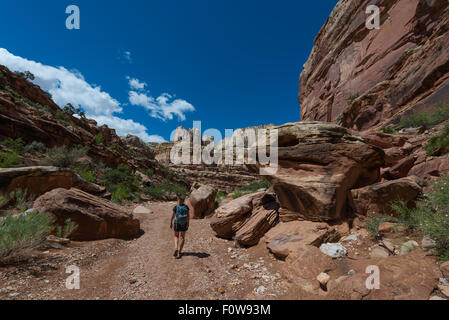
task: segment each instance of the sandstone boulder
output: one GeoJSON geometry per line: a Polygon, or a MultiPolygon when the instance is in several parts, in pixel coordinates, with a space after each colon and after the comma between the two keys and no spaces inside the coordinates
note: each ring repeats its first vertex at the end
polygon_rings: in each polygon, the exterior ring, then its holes
{"type": "Polygon", "coordinates": [[[421,193],[422,189],[420,180],[414,176],[403,178],[397,180],[384,182],[353,190],[349,192],[350,204],[356,215],[368,216],[390,214],[392,213],[391,204],[395,201],[399,200],[404,201],[407,205],[412,206],[414,205],[415,201],[421,193]]]}
{"type": "Polygon", "coordinates": [[[70,219],[78,226],[70,236],[71,240],[86,241],[113,238],[128,239],[138,235],[140,228],[139,220],[133,218],[133,216],[125,211],[119,206],[109,201],[99,198],[77,189],[65,189],[59,188],[46,193],[38,198],[34,204],[34,208],[51,216],[56,225],[64,226],[66,219],[70,219]]]}
{"type": "MultiPolygon", "coordinates": [[[[282,125],[274,128],[278,130],[278,150],[279,166],[277,172],[271,176],[266,176],[271,183],[283,209],[296,213],[297,217],[315,221],[337,220],[343,217],[347,208],[347,190],[363,187],[378,182],[380,177],[380,168],[384,163],[384,152],[379,148],[368,144],[361,138],[350,134],[348,130],[333,124],[314,122],[300,122],[282,125]]],[[[256,170],[260,170],[260,164],[250,167],[256,170]]]]}
{"type": "Polygon", "coordinates": [[[193,187],[189,197],[187,200],[187,203],[191,209],[190,215],[192,219],[200,219],[205,217],[209,215],[214,212],[215,206],[215,200],[217,192],[218,191],[211,186],[207,185],[197,185],[193,187]]]}
{"type": "Polygon", "coordinates": [[[298,252],[304,249],[305,246],[311,246],[320,247],[321,244],[328,242],[337,242],[341,237],[340,232],[324,223],[320,223],[308,221],[292,221],[285,223],[280,223],[266,234],[265,239],[268,249],[277,257],[281,259],[285,259],[292,253],[298,252]]]}
{"type": "Polygon", "coordinates": [[[19,188],[23,190],[27,189],[27,194],[31,196],[39,196],[47,192],[57,188],[63,188],[68,189],[75,187],[89,193],[96,195],[100,195],[105,192],[105,188],[89,182],[80,177],[80,176],[69,169],[43,166],[37,166],[33,167],[13,168],[4,169],[0,169],[0,194],[4,194],[6,195],[19,188]]]}
{"type": "Polygon", "coordinates": [[[256,193],[244,196],[225,204],[217,209],[210,225],[217,235],[224,238],[234,239],[243,246],[251,246],[257,244],[260,238],[269,230],[278,223],[278,212],[279,206],[273,195],[263,192],[256,193]]]}

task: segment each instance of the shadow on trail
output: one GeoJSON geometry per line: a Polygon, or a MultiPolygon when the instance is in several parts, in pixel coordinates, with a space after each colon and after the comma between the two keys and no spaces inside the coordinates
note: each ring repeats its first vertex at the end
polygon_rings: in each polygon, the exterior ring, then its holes
{"type": "Polygon", "coordinates": [[[183,258],[185,256],[192,256],[202,259],[210,257],[210,254],[202,252],[201,253],[193,252],[186,252],[182,253],[183,258]]]}

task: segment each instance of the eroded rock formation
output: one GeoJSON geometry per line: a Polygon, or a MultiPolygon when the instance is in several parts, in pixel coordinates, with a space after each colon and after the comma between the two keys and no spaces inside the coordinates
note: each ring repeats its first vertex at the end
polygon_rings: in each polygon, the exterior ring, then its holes
{"type": "Polygon", "coordinates": [[[404,113],[416,113],[424,109],[429,109],[441,102],[449,103],[449,29],[448,0],[340,0],[316,38],[314,47],[301,75],[299,99],[301,106],[301,119],[338,122],[346,127],[362,130],[397,122],[404,113]],[[380,9],[380,29],[368,30],[365,25],[368,16],[365,12],[368,5],[377,5],[380,9]]]}

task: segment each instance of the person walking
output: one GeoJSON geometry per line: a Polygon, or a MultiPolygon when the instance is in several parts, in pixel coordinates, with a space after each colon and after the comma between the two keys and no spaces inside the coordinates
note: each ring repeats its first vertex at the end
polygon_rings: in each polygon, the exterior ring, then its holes
{"type": "Polygon", "coordinates": [[[190,216],[189,209],[187,205],[185,205],[185,198],[181,196],[178,196],[178,204],[173,208],[173,212],[170,224],[170,228],[174,230],[174,242],[175,246],[174,257],[180,259],[182,255],[182,251],[185,243],[185,235],[189,227],[190,220],[190,216]]]}

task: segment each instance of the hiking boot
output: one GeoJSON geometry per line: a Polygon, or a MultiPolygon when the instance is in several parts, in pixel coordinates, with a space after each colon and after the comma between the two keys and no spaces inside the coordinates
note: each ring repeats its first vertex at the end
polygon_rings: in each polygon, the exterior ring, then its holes
{"type": "Polygon", "coordinates": [[[174,254],[173,256],[177,258],[179,256],[179,252],[178,249],[175,249],[174,254]]]}

